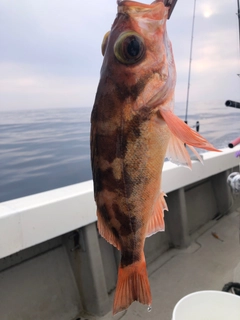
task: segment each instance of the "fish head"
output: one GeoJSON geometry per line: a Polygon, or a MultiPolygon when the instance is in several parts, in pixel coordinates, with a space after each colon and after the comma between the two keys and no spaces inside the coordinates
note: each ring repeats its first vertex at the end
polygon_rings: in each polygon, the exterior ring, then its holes
{"type": "Polygon", "coordinates": [[[165,6],[162,1],[156,1],[151,4],[143,4],[139,2],[131,1],[118,1],[118,13],[111,30],[105,35],[102,46],[102,52],[104,56],[101,72],[100,90],[103,92],[103,86],[108,85],[105,89],[112,93],[116,93],[120,100],[125,102],[131,105],[132,110],[136,111],[144,107],[149,107],[154,108],[161,104],[172,101],[173,97],[176,79],[176,73],[171,44],[168,38],[166,28],[166,23],[169,8],[165,6]]]}

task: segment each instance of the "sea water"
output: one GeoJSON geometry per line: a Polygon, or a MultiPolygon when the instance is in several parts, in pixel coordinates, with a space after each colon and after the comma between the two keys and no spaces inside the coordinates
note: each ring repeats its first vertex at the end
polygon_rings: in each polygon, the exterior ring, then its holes
{"type": "MultiPolygon", "coordinates": [[[[39,109],[0,112],[0,202],[25,196],[73,184],[92,179],[90,161],[90,121],[91,107],[87,108],[39,109]]],[[[221,148],[226,147],[230,141],[240,136],[238,120],[240,116],[240,110],[225,107],[224,101],[207,103],[193,103],[189,106],[188,123],[191,127],[195,125],[196,121],[200,121],[200,133],[212,143],[216,147],[221,148]]],[[[184,120],[185,116],[185,103],[176,103],[175,112],[178,116],[184,120]]]]}
{"type": "Polygon", "coordinates": [[[90,108],[74,108],[70,109],[30,110],[21,111],[1,112],[0,119],[0,202],[65,186],[73,184],[91,179],[89,138],[90,122],[90,108]]]}

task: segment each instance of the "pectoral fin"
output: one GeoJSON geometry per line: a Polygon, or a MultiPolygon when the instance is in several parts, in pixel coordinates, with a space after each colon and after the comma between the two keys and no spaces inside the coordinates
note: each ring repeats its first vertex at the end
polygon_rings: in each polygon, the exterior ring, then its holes
{"type": "Polygon", "coordinates": [[[170,110],[165,110],[161,108],[159,111],[162,117],[168,126],[171,132],[171,136],[168,147],[167,153],[167,157],[172,161],[178,164],[182,164],[191,168],[191,160],[185,146],[186,144],[190,148],[202,163],[202,160],[198,153],[194,148],[195,147],[200,148],[211,151],[215,151],[219,152],[220,150],[217,149],[198,133],[192,129],[179,118],[170,110]]]}

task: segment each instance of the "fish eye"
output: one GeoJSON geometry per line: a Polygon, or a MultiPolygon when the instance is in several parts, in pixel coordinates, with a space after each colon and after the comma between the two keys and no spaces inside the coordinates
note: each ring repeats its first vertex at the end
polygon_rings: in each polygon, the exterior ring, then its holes
{"type": "Polygon", "coordinates": [[[127,31],[120,34],[120,35],[115,43],[114,48],[114,54],[118,61],[124,64],[134,64],[138,62],[144,57],[145,51],[144,41],[142,37],[138,34],[135,32],[131,31],[127,31]]]}
{"type": "Polygon", "coordinates": [[[109,30],[104,36],[101,47],[101,51],[103,56],[104,56],[106,49],[109,36],[110,32],[109,30]]]}

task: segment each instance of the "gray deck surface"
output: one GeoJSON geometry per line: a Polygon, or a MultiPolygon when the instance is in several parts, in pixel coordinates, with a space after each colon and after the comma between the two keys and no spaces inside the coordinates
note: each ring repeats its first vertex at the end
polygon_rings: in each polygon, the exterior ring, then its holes
{"type": "Polygon", "coordinates": [[[240,282],[240,252],[239,235],[240,207],[239,209],[217,221],[212,221],[207,224],[192,236],[192,245],[188,248],[184,250],[170,250],[163,255],[148,267],[149,276],[153,300],[151,313],[147,311],[147,306],[135,302],[129,307],[127,311],[120,313],[113,317],[111,313],[98,319],[104,320],[115,319],[132,320],[141,318],[148,319],[171,320],[173,310],[176,303],[184,296],[190,293],[201,290],[221,290],[225,283],[232,281],[240,282]],[[212,232],[216,233],[223,242],[213,236],[212,232]]]}

